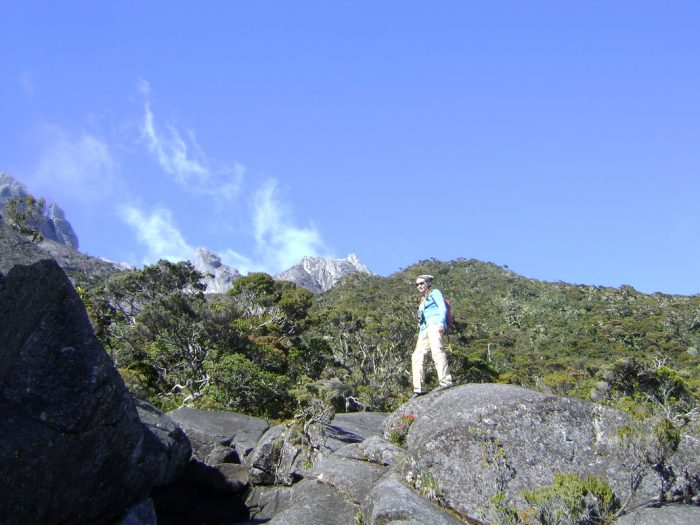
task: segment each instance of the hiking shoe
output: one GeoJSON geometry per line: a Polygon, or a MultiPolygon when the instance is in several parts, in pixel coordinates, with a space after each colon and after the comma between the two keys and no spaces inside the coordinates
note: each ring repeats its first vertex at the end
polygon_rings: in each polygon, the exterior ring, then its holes
{"type": "Polygon", "coordinates": [[[409,401],[410,400],[417,398],[417,397],[425,395],[425,392],[415,392],[409,397],[409,401]]]}
{"type": "Polygon", "coordinates": [[[436,393],[450,388],[455,385],[449,384],[451,385],[441,385],[435,388],[430,392],[432,393],[436,393]]]}

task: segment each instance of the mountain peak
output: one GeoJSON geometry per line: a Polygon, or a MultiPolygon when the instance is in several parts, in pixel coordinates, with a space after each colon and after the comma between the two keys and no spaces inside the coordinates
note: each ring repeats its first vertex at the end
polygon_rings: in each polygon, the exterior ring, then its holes
{"type": "Polygon", "coordinates": [[[318,256],[304,256],[300,263],[287,270],[276,275],[275,279],[291,281],[313,292],[318,293],[326,291],[333,287],[340,279],[350,274],[359,272],[372,274],[368,267],[362,263],[355,253],[350,253],[346,259],[336,259],[318,256]]]}

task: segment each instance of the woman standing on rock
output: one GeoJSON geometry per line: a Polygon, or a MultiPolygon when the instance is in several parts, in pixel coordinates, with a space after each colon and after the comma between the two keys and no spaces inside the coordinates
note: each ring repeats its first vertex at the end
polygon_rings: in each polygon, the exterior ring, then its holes
{"type": "Polygon", "coordinates": [[[412,398],[425,394],[423,390],[424,384],[424,360],[429,349],[437,371],[439,386],[432,391],[436,392],[448,388],[453,385],[451,376],[449,372],[447,358],[443,345],[443,336],[447,327],[447,309],[443,295],[438,289],[432,289],[433,275],[420,275],[416,280],[416,286],[422,297],[418,309],[419,332],[415,349],[412,355],[412,362],[413,392],[412,398]]]}

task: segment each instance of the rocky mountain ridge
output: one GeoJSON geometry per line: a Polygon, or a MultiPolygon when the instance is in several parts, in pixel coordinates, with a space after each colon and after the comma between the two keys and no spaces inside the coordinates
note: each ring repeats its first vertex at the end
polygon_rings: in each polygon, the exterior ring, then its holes
{"type": "MultiPolygon", "coordinates": [[[[288,269],[273,276],[276,279],[290,281],[315,293],[325,292],[332,288],[339,280],[348,275],[359,272],[373,275],[372,271],[360,260],[356,254],[352,253],[343,259],[315,256],[309,256],[303,257],[300,263],[288,269]]],[[[224,293],[231,288],[234,281],[242,276],[238,269],[224,264],[220,256],[212,251],[204,247],[198,247],[192,262],[197,270],[205,276],[202,281],[206,286],[206,293],[224,293]]]]}
{"type": "Polygon", "coordinates": [[[336,259],[324,257],[312,256],[303,257],[300,263],[285,271],[275,275],[275,279],[291,281],[313,292],[318,293],[329,290],[343,277],[358,272],[373,275],[372,271],[352,252],[346,259],[336,259]]]}

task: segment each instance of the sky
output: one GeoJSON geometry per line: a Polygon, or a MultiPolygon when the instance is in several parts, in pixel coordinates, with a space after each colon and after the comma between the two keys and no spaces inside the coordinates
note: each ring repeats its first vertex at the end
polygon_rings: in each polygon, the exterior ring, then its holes
{"type": "Polygon", "coordinates": [[[644,293],[700,294],[700,2],[627,0],[485,1],[338,0],[80,1],[0,0],[0,170],[22,182],[33,195],[58,203],[77,234],[82,252],[139,267],[163,259],[191,260],[197,247],[206,247],[241,272],[264,271],[273,275],[311,255],[342,258],[353,252],[376,274],[388,276],[424,259],[474,259],[506,266],[519,275],[539,280],[614,287],[629,285],[644,293]]]}

